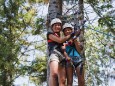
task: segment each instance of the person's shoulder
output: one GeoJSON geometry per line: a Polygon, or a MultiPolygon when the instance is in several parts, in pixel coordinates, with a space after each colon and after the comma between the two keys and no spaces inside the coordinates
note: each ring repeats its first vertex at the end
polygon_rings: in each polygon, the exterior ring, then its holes
{"type": "Polygon", "coordinates": [[[49,38],[49,35],[53,34],[53,32],[47,32],[47,38],[49,38]]]}
{"type": "Polygon", "coordinates": [[[54,33],[52,32],[47,32],[47,35],[52,34],[54,33]]]}

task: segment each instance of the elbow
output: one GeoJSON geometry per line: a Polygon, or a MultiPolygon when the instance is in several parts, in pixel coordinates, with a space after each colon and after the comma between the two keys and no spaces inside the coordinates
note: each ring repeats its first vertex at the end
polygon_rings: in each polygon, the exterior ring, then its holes
{"type": "Polygon", "coordinates": [[[58,43],[63,43],[63,41],[61,40],[59,40],[58,43]]]}
{"type": "Polygon", "coordinates": [[[82,47],[84,46],[80,44],[80,48],[82,51],[84,47],[82,47]]]}

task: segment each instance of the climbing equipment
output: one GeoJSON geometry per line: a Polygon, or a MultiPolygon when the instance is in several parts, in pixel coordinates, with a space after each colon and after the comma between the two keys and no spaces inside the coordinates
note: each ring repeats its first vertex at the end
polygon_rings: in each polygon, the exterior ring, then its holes
{"type": "Polygon", "coordinates": [[[58,47],[59,49],[58,45],[60,45],[60,44],[50,39],[49,39],[48,35],[51,34],[52,34],[57,37],[58,37],[60,36],[56,33],[54,33],[48,32],[47,35],[47,40],[48,44],[49,54],[50,55],[54,49],[58,49],[59,51],[58,47]]]}
{"type": "Polygon", "coordinates": [[[70,28],[73,30],[75,30],[72,28],[74,28],[71,24],[67,23],[66,22],[63,26],[63,29],[61,30],[65,30],[64,29],[69,27],[70,28]]]}
{"type": "Polygon", "coordinates": [[[81,58],[80,54],[78,53],[76,49],[74,44],[69,42],[68,41],[68,45],[66,47],[66,51],[69,57],[72,57],[70,58],[74,61],[72,62],[78,63],[79,63],[79,62],[81,58]]]}
{"type": "Polygon", "coordinates": [[[62,43],[58,43],[48,38],[49,33],[50,34],[53,34],[54,36],[61,37],[56,33],[54,33],[48,32],[47,36],[48,40],[47,38],[48,45],[49,55],[50,57],[51,53],[54,53],[58,55],[60,61],[63,60],[64,57],[62,53],[62,48],[61,50],[62,43]]]}
{"type": "Polygon", "coordinates": [[[56,18],[52,20],[50,26],[51,26],[56,23],[58,23],[62,24],[61,20],[58,18],[56,18]]]}
{"type": "Polygon", "coordinates": [[[75,68],[79,66],[80,68],[80,72],[79,70],[80,74],[82,74],[83,66],[83,62],[84,60],[79,53],[78,51],[77,53],[77,51],[74,44],[69,42],[66,42],[66,51],[71,60],[66,62],[68,63],[66,64],[70,63],[73,67],[75,71],[75,68]]]}

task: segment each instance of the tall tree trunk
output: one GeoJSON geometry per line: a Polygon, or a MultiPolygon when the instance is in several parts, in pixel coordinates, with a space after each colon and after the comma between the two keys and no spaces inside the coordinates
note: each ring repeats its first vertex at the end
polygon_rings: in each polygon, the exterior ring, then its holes
{"type": "Polygon", "coordinates": [[[81,29],[81,33],[79,38],[82,45],[83,45],[83,49],[81,53],[81,56],[85,58],[84,43],[85,39],[84,38],[84,29],[83,25],[84,17],[84,9],[83,11],[84,7],[84,3],[83,0],[79,0],[79,3],[78,1],[80,15],[79,16],[79,24],[82,25],[81,29]]]}
{"type": "MultiPolygon", "coordinates": [[[[82,71],[81,69],[81,73],[83,73],[84,81],[85,79],[85,74],[84,76],[85,72],[84,66],[85,64],[85,49],[84,48],[85,44],[84,31],[84,4],[83,0],[79,0],[78,4],[79,4],[80,17],[79,22],[82,27],[81,28],[81,33],[79,37],[79,41],[80,41],[83,47],[83,50],[81,51],[81,55],[84,60],[83,61],[83,65],[81,67],[82,71]]],[[[85,81],[84,84],[85,86],[85,81]]]]}
{"type": "MultiPolygon", "coordinates": [[[[47,20],[47,22],[48,20],[47,25],[49,31],[51,29],[49,28],[51,20],[55,18],[61,18],[62,14],[62,0],[50,0],[49,3],[48,13],[47,20]]],[[[50,86],[48,85],[50,70],[49,72],[50,68],[49,70],[49,66],[48,64],[47,71],[47,86],[50,86]]]]}

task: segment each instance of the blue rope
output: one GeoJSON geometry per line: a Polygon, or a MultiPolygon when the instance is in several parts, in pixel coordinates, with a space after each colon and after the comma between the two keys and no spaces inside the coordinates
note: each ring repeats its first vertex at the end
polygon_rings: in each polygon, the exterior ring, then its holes
{"type": "Polygon", "coordinates": [[[90,29],[99,33],[101,33],[108,36],[115,38],[115,36],[114,36],[110,34],[105,33],[98,30],[92,29],[94,28],[89,28],[88,26],[84,26],[87,27],[89,29],[90,29]]]}

